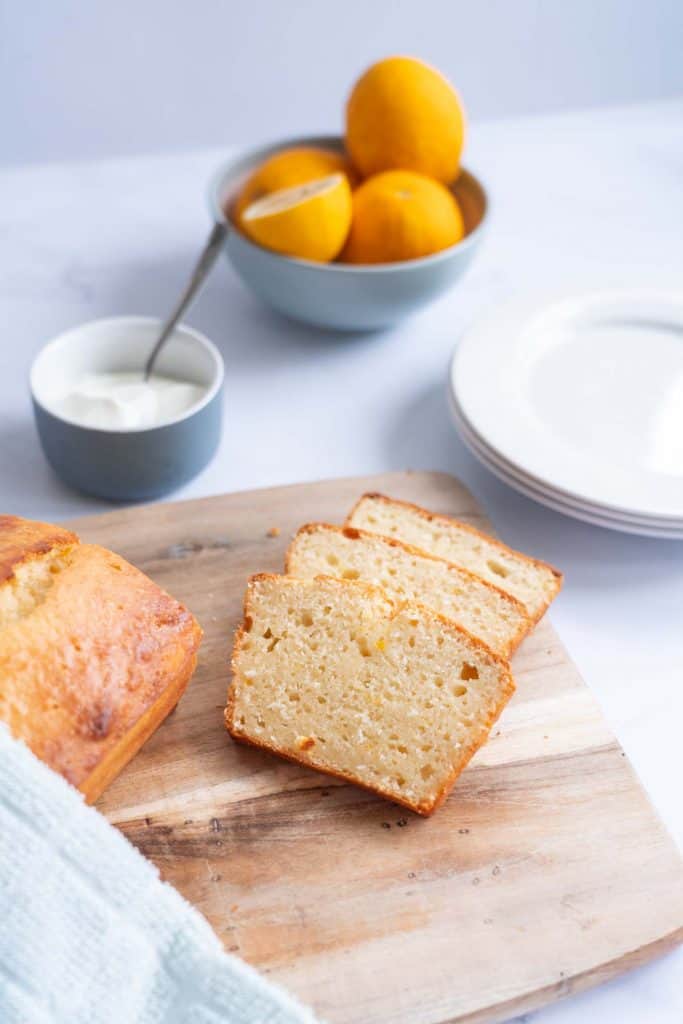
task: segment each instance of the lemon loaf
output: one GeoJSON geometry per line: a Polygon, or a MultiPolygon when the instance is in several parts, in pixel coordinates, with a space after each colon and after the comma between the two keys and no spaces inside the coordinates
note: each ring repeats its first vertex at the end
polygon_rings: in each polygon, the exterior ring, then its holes
{"type": "Polygon", "coordinates": [[[472,527],[448,516],[432,513],[418,506],[374,493],[362,495],[348,516],[347,525],[396,538],[463,567],[493,583],[523,603],[532,622],[538,621],[561,588],[563,575],[552,566],[518,552],[472,527]]]}
{"type": "Polygon", "coordinates": [[[312,579],[259,574],[250,580],[245,600],[244,621],[236,636],[232,665],[233,673],[225,716],[227,729],[236,738],[367,788],[426,816],[440,804],[475,751],[485,742],[490,729],[515,688],[506,662],[456,624],[417,604],[394,605],[379,587],[322,576],[312,579]]]}
{"type": "Polygon", "coordinates": [[[327,574],[350,580],[358,579],[381,586],[392,600],[418,602],[451,619],[480,639],[500,655],[509,656],[517,647],[531,626],[531,622],[522,603],[492,584],[467,570],[399,541],[352,527],[339,527],[321,523],[302,526],[291,543],[286,558],[287,573],[306,578],[327,574]]]}
{"type": "Polygon", "coordinates": [[[0,515],[0,716],[14,736],[24,741],[35,754],[82,791],[88,801],[93,801],[175,706],[194,670],[201,630],[189,612],[142,573],[111,552],[94,545],[80,543],[76,535],[62,527],[0,515]]]}

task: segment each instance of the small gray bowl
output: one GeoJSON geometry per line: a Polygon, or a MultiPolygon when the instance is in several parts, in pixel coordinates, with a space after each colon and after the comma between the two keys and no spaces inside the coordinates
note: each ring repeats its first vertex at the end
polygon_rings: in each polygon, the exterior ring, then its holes
{"type": "MultiPolygon", "coordinates": [[[[471,173],[463,169],[451,189],[461,205],[467,234],[461,242],[432,256],[409,261],[370,265],[324,264],[282,256],[255,245],[236,228],[229,232],[226,244],[227,256],[240,277],[257,296],[280,312],[292,318],[321,327],[351,331],[379,329],[392,325],[438,297],[463,275],[481,241],[486,220],[487,200],[484,188],[471,173]]],[[[220,166],[209,185],[209,205],[214,219],[222,220],[248,175],[267,158],[280,150],[294,146],[321,146],[342,151],[343,142],[340,136],[315,136],[288,139],[272,145],[250,150],[220,166]]]]}
{"type": "Polygon", "coordinates": [[[37,356],[30,370],[30,388],[37,429],[43,449],[51,466],[66,483],[80,491],[113,501],[138,501],[154,499],[184,485],[210,461],[221,439],[223,360],[215,346],[197,331],[185,326],[178,326],[160,353],[154,370],[159,374],[197,384],[205,390],[201,399],[180,415],[144,429],[100,429],[84,425],[61,414],[55,401],[81,373],[141,371],[161,327],[161,320],[144,317],[122,317],[93,321],[64,332],[45,346],[37,356]]]}

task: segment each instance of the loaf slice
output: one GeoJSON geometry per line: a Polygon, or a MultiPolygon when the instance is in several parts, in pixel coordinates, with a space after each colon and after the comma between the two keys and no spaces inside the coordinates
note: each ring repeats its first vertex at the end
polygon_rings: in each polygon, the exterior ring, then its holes
{"type": "Polygon", "coordinates": [[[532,622],[539,620],[562,586],[562,574],[550,565],[520,553],[472,527],[448,516],[432,513],[418,506],[374,493],[369,493],[362,496],[348,516],[346,525],[399,539],[465,568],[493,583],[523,603],[532,622]]]}
{"type": "Polygon", "coordinates": [[[487,738],[490,729],[515,688],[506,662],[456,624],[417,604],[394,605],[380,588],[360,582],[349,582],[322,576],[312,579],[259,574],[250,580],[245,600],[244,621],[236,636],[232,665],[233,673],[225,716],[227,729],[236,738],[368,788],[426,816],[440,804],[471,757],[487,738]]]}
{"type": "Polygon", "coordinates": [[[358,579],[381,586],[393,601],[416,601],[452,620],[483,641],[498,654],[507,657],[513,652],[531,627],[531,622],[522,603],[492,584],[466,570],[402,542],[352,527],[339,527],[319,523],[302,526],[291,543],[286,556],[286,572],[307,579],[324,573],[348,580],[358,579]]]}
{"type": "Polygon", "coordinates": [[[82,791],[88,801],[93,801],[175,706],[194,670],[202,630],[188,611],[143,574],[113,553],[95,545],[82,544],[69,530],[12,516],[0,516],[0,716],[14,736],[25,741],[35,754],[82,791]]]}

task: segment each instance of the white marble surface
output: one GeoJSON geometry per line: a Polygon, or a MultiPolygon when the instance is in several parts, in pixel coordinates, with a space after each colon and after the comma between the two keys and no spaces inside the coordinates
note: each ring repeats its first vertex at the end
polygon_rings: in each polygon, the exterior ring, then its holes
{"type": "MultiPolygon", "coordinates": [[[[224,441],[213,464],[175,498],[296,481],[406,467],[443,469],[459,475],[479,497],[503,538],[563,567],[567,585],[553,612],[553,620],[674,837],[683,843],[680,723],[683,717],[683,544],[624,536],[581,524],[527,501],[496,480],[467,454],[449,423],[445,395],[445,368],[463,325],[488,305],[521,289],[588,284],[679,284],[683,261],[683,105],[683,101],[617,110],[472,125],[468,161],[488,182],[494,201],[490,232],[477,261],[462,284],[423,314],[388,333],[342,338],[287,323],[258,305],[223,263],[187,319],[219,344],[227,364],[224,441]]],[[[3,511],[54,520],[107,508],[106,504],[79,496],[60,484],[45,464],[33,428],[25,378],[32,358],[49,336],[86,318],[125,313],[164,314],[178,291],[208,227],[203,191],[206,179],[222,153],[202,151],[168,157],[12,169],[0,174],[0,505],[3,511]]],[[[610,984],[527,1017],[541,1024],[679,1024],[683,1017],[683,956],[680,951],[610,984]]]]}

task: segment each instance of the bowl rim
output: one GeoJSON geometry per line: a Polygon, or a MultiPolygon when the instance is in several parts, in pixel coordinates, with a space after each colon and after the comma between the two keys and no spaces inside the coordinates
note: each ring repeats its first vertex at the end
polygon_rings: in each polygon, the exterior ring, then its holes
{"type": "Polygon", "coordinates": [[[225,244],[229,244],[231,236],[237,236],[244,247],[274,261],[293,266],[299,266],[325,273],[336,273],[348,275],[386,274],[399,270],[410,270],[437,264],[446,260],[458,252],[463,252],[477,243],[487,226],[491,203],[489,190],[479,174],[462,165],[460,171],[466,173],[475,183],[481,191],[484,201],[482,218],[474,229],[457,243],[431,255],[408,260],[373,264],[348,264],[333,262],[323,263],[277,253],[256,244],[240,231],[224,213],[219,200],[220,191],[231,170],[238,164],[252,160],[254,164],[283,149],[298,146],[328,146],[344,151],[344,136],[331,134],[325,135],[295,136],[238,150],[220,163],[211,176],[207,186],[209,210],[214,220],[227,224],[230,230],[225,244]]]}
{"type": "Polygon", "coordinates": [[[174,331],[184,334],[208,353],[213,363],[212,380],[201,397],[180,414],[145,427],[116,427],[106,428],[88,425],[58,411],[37,394],[34,384],[34,377],[40,362],[48,351],[70,345],[73,335],[96,327],[119,326],[162,325],[162,318],[145,315],[126,315],[98,318],[77,324],[62,331],[43,345],[32,361],[28,373],[30,395],[35,404],[59,421],[81,430],[100,434],[133,435],[147,434],[182,422],[191,418],[207,406],[219,392],[224,382],[225,370],[223,357],[214,343],[198,330],[181,322],[175,326],[174,331]]]}

